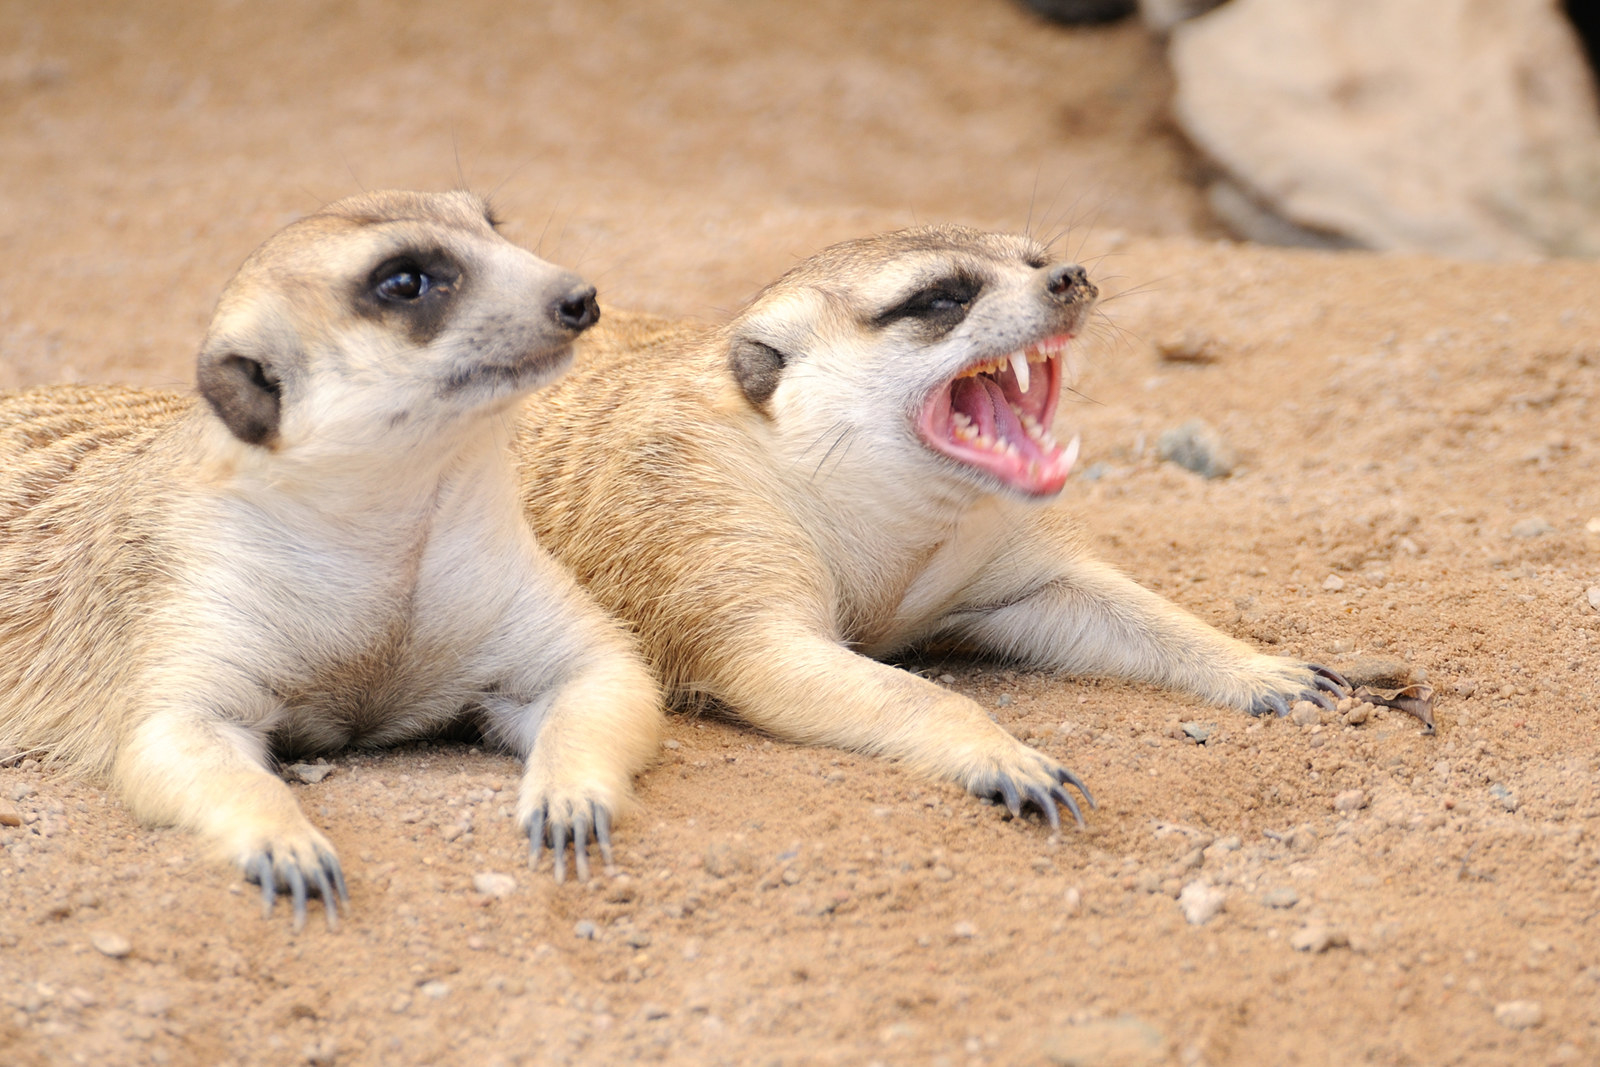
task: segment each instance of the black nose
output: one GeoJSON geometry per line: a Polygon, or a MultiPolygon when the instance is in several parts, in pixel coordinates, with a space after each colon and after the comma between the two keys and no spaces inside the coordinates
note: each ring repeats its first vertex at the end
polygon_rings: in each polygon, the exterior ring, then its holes
{"type": "Polygon", "coordinates": [[[593,325],[600,318],[600,311],[596,298],[596,290],[593,286],[582,285],[571,290],[555,303],[555,317],[562,326],[573,331],[580,331],[593,325]]]}
{"type": "Polygon", "coordinates": [[[1083,296],[1092,298],[1097,294],[1097,290],[1088,280],[1085,270],[1077,264],[1063,264],[1052,269],[1048,275],[1047,288],[1051,295],[1063,301],[1083,296]]]}

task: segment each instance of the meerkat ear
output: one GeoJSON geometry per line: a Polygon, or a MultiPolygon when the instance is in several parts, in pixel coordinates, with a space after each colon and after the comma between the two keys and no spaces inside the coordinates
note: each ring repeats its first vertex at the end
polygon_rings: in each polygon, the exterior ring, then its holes
{"type": "Polygon", "coordinates": [[[279,381],[261,361],[233,352],[226,352],[215,356],[202,356],[197,373],[198,390],[230,432],[248,445],[270,445],[279,432],[281,399],[279,381]]]}
{"type": "Polygon", "coordinates": [[[787,358],[784,353],[769,345],[747,338],[737,338],[730,347],[729,366],[742,392],[753,405],[760,407],[768,401],[778,386],[787,358]]]}

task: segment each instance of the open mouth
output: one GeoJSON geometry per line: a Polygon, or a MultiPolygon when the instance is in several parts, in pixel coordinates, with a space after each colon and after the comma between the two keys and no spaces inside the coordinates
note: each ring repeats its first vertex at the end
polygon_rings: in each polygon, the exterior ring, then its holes
{"type": "Polygon", "coordinates": [[[1006,485],[1031,495],[1049,495],[1061,490],[1077,458],[1079,441],[1076,436],[1064,447],[1048,431],[1057,405],[1064,358],[1070,342],[1069,335],[1054,335],[1006,355],[974,363],[931,392],[917,419],[917,431],[925,445],[934,451],[999,479],[1006,485]]]}

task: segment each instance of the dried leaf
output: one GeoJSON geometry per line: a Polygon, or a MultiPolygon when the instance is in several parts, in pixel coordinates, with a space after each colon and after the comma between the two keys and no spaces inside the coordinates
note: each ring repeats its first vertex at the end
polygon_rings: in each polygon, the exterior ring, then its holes
{"type": "Polygon", "coordinates": [[[1424,735],[1431,735],[1436,732],[1433,710],[1434,688],[1420,684],[1405,687],[1387,694],[1382,693],[1365,686],[1358,687],[1352,695],[1355,699],[1405,712],[1419,719],[1424,725],[1424,735]]]}

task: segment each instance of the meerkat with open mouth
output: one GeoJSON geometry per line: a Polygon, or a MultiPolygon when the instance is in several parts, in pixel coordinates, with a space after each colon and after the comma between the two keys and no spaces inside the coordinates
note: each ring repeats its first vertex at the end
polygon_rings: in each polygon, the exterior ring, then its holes
{"type": "Polygon", "coordinates": [[[346,890],[334,848],[270,769],[271,755],[307,754],[426,736],[465,716],[527,762],[516,812],[535,852],[549,840],[560,878],[564,842],[575,842],[582,875],[591,833],[609,858],[611,820],[655,746],[661,712],[659,687],[627,636],[535,542],[522,516],[509,447],[514,404],[569,366],[572,340],[598,317],[592,286],[502,239],[477,196],[388,192],[343,199],[285,228],[249,257],[223,293],[197,363],[198,398],[115,388],[57,387],[0,396],[0,743],[48,751],[110,781],[138,818],[193,830],[261,886],[267,911],[280,888],[291,894],[297,930],[310,892],[321,896],[331,926],[346,890]]]}
{"type": "Polygon", "coordinates": [[[1203,623],[1089,555],[1062,511],[1044,506],[1063,489],[1077,455],[1077,437],[1060,444],[1050,432],[1075,345],[1099,293],[1078,265],[1057,263],[1035,240],[954,227],[930,227],[844,242],[794,267],[720,329],[617,314],[586,341],[577,371],[526,404],[518,441],[527,510],[538,536],[607,608],[631,623],[671,693],[713,698],[750,723],[783,739],[889,756],[1003,802],[1014,815],[1030,803],[1056,826],[1058,803],[1083,820],[1068,784],[1088,795],[1077,775],[1004,732],[975,701],[880,661],[918,646],[952,646],[1026,667],[1157,683],[1259,715],[1343,691],[1343,681],[1326,669],[1263,654],[1203,623]]]}

